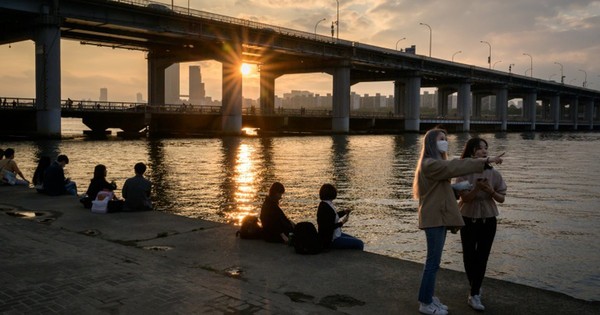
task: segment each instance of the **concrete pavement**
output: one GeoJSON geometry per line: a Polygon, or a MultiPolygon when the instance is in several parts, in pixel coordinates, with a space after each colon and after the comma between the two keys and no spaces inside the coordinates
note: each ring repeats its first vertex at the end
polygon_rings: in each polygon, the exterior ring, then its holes
{"type": "MultiPolygon", "coordinates": [[[[1,186],[0,194],[0,313],[9,314],[310,314],[419,314],[416,298],[423,265],[366,252],[336,251],[310,256],[296,255],[290,247],[256,240],[241,240],[235,237],[236,228],[229,225],[182,217],[161,212],[94,214],[83,208],[74,196],[46,197],[29,188],[1,186]]],[[[583,301],[558,293],[493,279],[485,279],[483,300],[487,314],[600,314],[600,303],[583,301]]],[[[442,269],[438,274],[436,294],[450,309],[450,314],[478,314],[465,303],[468,287],[464,273],[442,269]]]]}

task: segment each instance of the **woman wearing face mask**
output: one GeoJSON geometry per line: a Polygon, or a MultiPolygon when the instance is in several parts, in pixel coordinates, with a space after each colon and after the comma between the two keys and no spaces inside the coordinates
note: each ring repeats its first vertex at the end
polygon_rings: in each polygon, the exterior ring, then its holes
{"type": "MultiPolygon", "coordinates": [[[[484,172],[471,174],[457,178],[456,183],[468,181],[474,189],[459,191],[460,199],[459,206],[465,225],[460,231],[465,271],[471,288],[467,302],[473,309],[481,311],[486,310],[481,301],[480,289],[484,277],[488,259],[496,232],[498,209],[495,202],[504,203],[507,187],[500,173],[490,166],[485,168],[484,172]]],[[[461,159],[475,158],[473,159],[488,158],[488,143],[482,138],[472,138],[466,144],[462,154],[461,159]]]]}
{"type": "Polygon", "coordinates": [[[447,228],[455,231],[465,224],[459,211],[454,192],[450,182],[451,178],[462,176],[473,173],[480,173],[484,170],[484,166],[489,163],[494,163],[498,164],[502,162],[502,156],[481,158],[447,160],[448,143],[446,137],[446,130],[435,128],[426,133],[423,139],[420,157],[417,163],[413,184],[413,195],[419,202],[418,214],[419,228],[425,231],[427,243],[427,255],[420,286],[418,299],[420,303],[419,312],[426,314],[444,315],[448,314],[448,307],[440,302],[438,298],[434,296],[436,276],[440,263],[446,236],[447,228]]]}

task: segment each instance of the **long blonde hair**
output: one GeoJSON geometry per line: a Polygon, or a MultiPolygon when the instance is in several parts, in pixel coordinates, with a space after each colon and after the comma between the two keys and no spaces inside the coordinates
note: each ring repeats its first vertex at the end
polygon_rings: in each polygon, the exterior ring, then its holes
{"type": "Polygon", "coordinates": [[[447,152],[441,153],[437,147],[437,138],[440,133],[447,135],[446,130],[439,128],[429,129],[425,135],[422,143],[420,156],[417,162],[413,182],[413,196],[415,199],[419,199],[419,180],[421,169],[422,162],[426,158],[438,159],[438,160],[447,158],[447,152]]]}

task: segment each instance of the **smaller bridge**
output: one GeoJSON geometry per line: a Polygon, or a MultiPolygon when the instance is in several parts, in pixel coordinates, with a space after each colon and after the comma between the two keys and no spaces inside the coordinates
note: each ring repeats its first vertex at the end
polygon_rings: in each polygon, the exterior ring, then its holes
{"type": "MultiPolygon", "coordinates": [[[[68,100],[61,100],[61,117],[81,118],[83,123],[91,130],[85,133],[91,136],[100,137],[110,133],[109,129],[122,129],[117,135],[125,137],[139,137],[149,132],[152,136],[206,135],[221,135],[222,108],[218,106],[183,104],[166,104],[154,106],[146,103],[81,100],[68,100]]],[[[264,133],[335,133],[331,128],[332,110],[326,110],[277,108],[273,111],[265,112],[258,108],[250,107],[242,110],[242,127],[247,128],[255,128],[264,133]]],[[[35,117],[38,110],[35,98],[22,98],[0,97],[0,128],[2,134],[31,136],[35,134],[35,117]]],[[[535,122],[535,128],[532,129],[532,122],[523,115],[507,115],[507,131],[582,130],[599,130],[600,121],[591,121],[581,115],[575,120],[566,113],[561,118],[556,129],[557,122],[544,115],[542,110],[538,110],[535,122]]],[[[376,112],[350,111],[350,133],[397,133],[404,132],[404,117],[390,112],[376,112]]],[[[420,115],[420,130],[424,131],[437,125],[442,125],[450,131],[461,131],[464,119],[456,115],[432,116],[420,115]]],[[[480,131],[500,131],[504,122],[496,117],[480,115],[470,117],[471,130],[480,131]]]]}

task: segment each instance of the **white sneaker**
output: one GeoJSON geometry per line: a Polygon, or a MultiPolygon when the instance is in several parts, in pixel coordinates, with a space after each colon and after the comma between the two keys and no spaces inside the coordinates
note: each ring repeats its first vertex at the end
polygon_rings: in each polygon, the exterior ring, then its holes
{"type": "Polygon", "coordinates": [[[420,303],[419,310],[420,313],[431,315],[447,315],[449,311],[440,308],[432,302],[431,304],[420,303]]]}
{"type": "Polygon", "coordinates": [[[432,296],[432,303],[436,305],[439,308],[443,310],[448,310],[448,306],[447,306],[442,303],[441,302],[439,298],[434,296],[433,298],[432,296]]]}
{"type": "Polygon", "coordinates": [[[474,309],[480,311],[484,311],[485,309],[481,302],[481,298],[480,295],[474,295],[468,297],[468,305],[472,307],[474,309]]]}

